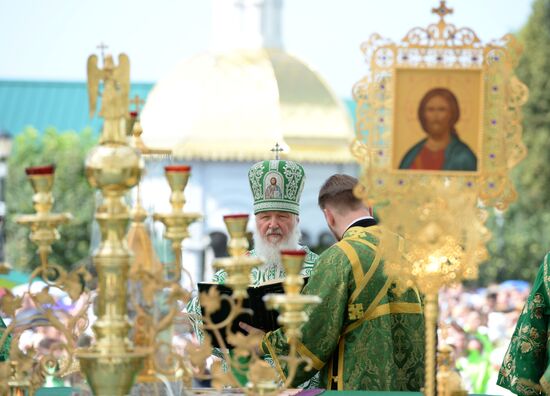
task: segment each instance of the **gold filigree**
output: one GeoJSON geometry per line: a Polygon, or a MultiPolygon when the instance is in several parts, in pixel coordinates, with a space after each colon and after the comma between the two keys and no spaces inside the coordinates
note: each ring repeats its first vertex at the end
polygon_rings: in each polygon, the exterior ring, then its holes
{"type": "Polygon", "coordinates": [[[29,227],[31,231],[29,239],[37,245],[40,264],[31,274],[27,289],[22,296],[14,296],[9,290],[0,302],[0,308],[12,321],[0,337],[0,346],[10,341],[8,364],[11,370],[6,380],[11,392],[32,392],[42,385],[45,375],[64,376],[74,360],[76,344],[78,338],[89,324],[85,315],[91,300],[85,292],[85,283],[91,275],[82,267],[69,272],[60,266],[50,261],[48,257],[52,249],[51,245],[59,238],[57,227],[73,218],[68,212],[59,214],[50,212],[54,201],[52,194],[54,167],[49,166],[27,168],[26,171],[34,191],[33,203],[36,213],[18,216],[16,221],[29,227]],[[62,335],[60,341],[48,352],[31,350],[24,353],[19,348],[20,338],[24,330],[36,327],[48,327],[56,329],[62,335]],[[54,287],[66,292],[74,303],[78,302],[81,306],[77,311],[69,312],[61,310],[54,310],[55,300],[49,291],[54,287]],[[24,301],[28,301],[33,308],[32,315],[26,318],[18,315],[24,301]],[[40,277],[45,284],[39,291],[33,291],[33,283],[40,277]]]}
{"type": "Polygon", "coordinates": [[[22,297],[14,296],[8,288],[5,294],[0,301],[0,310],[9,317],[13,317],[18,309],[21,308],[22,302],[22,297]]]}
{"type": "Polygon", "coordinates": [[[211,287],[206,294],[204,291],[200,296],[200,302],[206,314],[211,314],[219,310],[221,306],[220,294],[217,288],[211,287]]]}
{"type": "Polygon", "coordinates": [[[527,98],[527,89],[513,74],[521,50],[515,38],[509,35],[486,44],[481,43],[474,31],[468,28],[458,28],[444,20],[451,11],[442,0],[440,6],[432,11],[439,16],[439,21],[424,28],[412,28],[398,44],[375,34],[362,46],[369,69],[367,75],[355,84],[353,91],[357,104],[356,140],[352,146],[352,152],[362,167],[360,185],[354,192],[369,205],[376,204],[384,227],[381,240],[388,275],[396,280],[399,291],[415,285],[425,296],[426,340],[426,396],[435,395],[435,326],[438,312],[437,297],[439,287],[477,277],[478,265],[488,257],[485,244],[491,236],[484,225],[487,214],[478,208],[478,203],[504,210],[517,196],[510,179],[510,170],[525,156],[526,150],[522,141],[521,108],[527,98]],[[477,133],[466,136],[474,147],[475,167],[468,165],[469,170],[437,171],[409,170],[403,161],[418,134],[409,143],[407,135],[419,122],[416,111],[423,96],[434,87],[457,91],[467,104],[471,103],[469,128],[477,133]],[[417,87],[418,92],[407,91],[402,87],[417,87]],[[414,95],[415,99],[403,100],[414,95]],[[466,83],[471,89],[465,91],[466,83]]]}
{"type": "Polygon", "coordinates": [[[435,293],[443,286],[459,282],[464,279],[474,279],[477,275],[477,267],[487,256],[485,244],[490,238],[490,232],[485,228],[486,213],[475,206],[476,198],[474,193],[466,194],[456,190],[440,187],[432,190],[432,198],[423,202],[426,197],[413,195],[406,201],[381,209],[380,214],[385,224],[382,235],[382,245],[386,263],[386,272],[408,287],[415,285],[424,293],[435,293]]]}
{"type": "Polygon", "coordinates": [[[372,202],[383,202],[387,197],[406,196],[414,189],[414,194],[430,194],[430,184],[455,185],[466,191],[475,191],[485,205],[504,209],[517,197],[509,175],[509,170],[525,157],[526,149],[522,141],[521,106],[527,101],[527,88],[514,76],[514,68],[521,53],[521,48],[514,36],[508,35],[484,45],[470,28],[457,28],[442,19],[438,23],[424,28],[412,28],[398,44],[375,34],[361,46],[369,69],[368,74],[354,85],[353,92],[357,104],[356,141],[351,149],[363,169],[361,180],[368,191],[368,199],[372,202]],[[430,172],[398,170],[393,159],[397,116],[396,101],[397,77],[404,71],[413,70],[449,74],[467,71],[481,73],[483,82],[479,93],[482,109],[479,129],[478,172],[430,172]]]}

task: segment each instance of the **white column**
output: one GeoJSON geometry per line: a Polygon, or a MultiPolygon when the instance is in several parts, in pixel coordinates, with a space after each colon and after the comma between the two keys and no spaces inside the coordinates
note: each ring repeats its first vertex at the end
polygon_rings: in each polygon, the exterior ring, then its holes
{"type": "Polygon", "coordinates": [[[282,35],[282,16],[283,0],[265,0],[263,6],[262,23],[263,45],[266,48],[276,48],[281,49],[283,48],[282,35]]]}
{"type": "Polygon", "coordinates": [[[212,0],[212,20],[211,51],[216,52],[223,52],[238,49],[282,48],[282,36],[281,21],[283,0],[212,0]]]}

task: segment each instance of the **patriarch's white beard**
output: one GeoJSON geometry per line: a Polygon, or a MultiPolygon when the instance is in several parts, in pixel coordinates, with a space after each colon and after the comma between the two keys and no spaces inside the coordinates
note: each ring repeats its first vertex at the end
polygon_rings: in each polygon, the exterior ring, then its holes
{"type": "Polygon", "coordinates": [[[301,235],[298,225],[296,224],[290,232],[286,239],[281,240],[280,242],[274,243],[270,242],[262,237],[256,227],[253,234],[254,242],[254,248],[256,255],[264,261],[263,265],[259,268],[262,272],[275,266],[278,269],[282,269],[282,265],[280,257],[280,250],[295,250],[300,248],[299,243],[301,235]]]}

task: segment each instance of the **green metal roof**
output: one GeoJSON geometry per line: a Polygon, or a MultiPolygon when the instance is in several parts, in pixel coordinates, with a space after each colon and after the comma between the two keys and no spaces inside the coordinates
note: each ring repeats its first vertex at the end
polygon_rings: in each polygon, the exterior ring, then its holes
{"type": "MultiPolygon", "coordinates": [[[[30,125],[41,132],[48,127],[54,127],[59,131],[73,130],[80,131],[87,127],[91,127],[96,132],[100,130],[101,119],[97,117],[90,119],[88,115],[88,102],[87,87],[85,82],[28,81],[13,80],[0,80],[0,131],[6,131],[12,135],[18,134],[30,125]]],[[[132,83],[130,97],[133,98],[136,94],[145,100],[154,83],[132,83]]],[[[344,103],[355,121],[355,102],[350,99],[344,99],[344,103]]]]}
{"type": "MultiPolygon", "coordinates": [[[[80,131],[87,127],[91,127],[95,131],[100,131],[101,119],[97,117],[89,119],[87,87],[85,82],[22,81],[12,80],[0,80],[0,129],[14,135],[18,134],[28,126],[31,126],[42,132],[46,127],[54,127],[60,131],[73,130],[80,131]]],[[[130,97],[139,96],[144,99],[153,87],[153,83],[134,83],[131,88],[130,97]]]]}

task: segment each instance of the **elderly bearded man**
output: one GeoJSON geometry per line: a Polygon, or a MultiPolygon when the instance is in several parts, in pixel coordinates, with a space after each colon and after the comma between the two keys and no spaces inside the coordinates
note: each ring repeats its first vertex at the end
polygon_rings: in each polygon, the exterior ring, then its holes
{"type": "MultiPolygon", "coordinates": [[[[280,250],[289,249],[302,249],[306,252],[306,256],[303,268],[301,272],[302,276],[309,276],[319,256],[311,251],[308,247],[299,244],[300,237],[299,222],[299,202],[305,181],[305,173],[303,167],[296,162],[285,160],[266,160],[254,164],[249,171],[248,176],[254,201],[253,207],[256,225],[254,229],[254,248],[248,254],[261,258],[264,263],[258,268],[253,268],[251,275],[251,285],[257,285],[270,280],[284,279],[285,274],[280,257],[280,250]],[[273,178],[280,181],[279,186],[282,192],[282,196],[266,194],[266,189],[270,186],[273,178]]],[[[192,314],[195,331],[201,341],[203,337],[200,328],[201,309],[197,296],[188,304],[188,312],[192,314]]],[[[213,275],[213,282],[224,284],[227,277],[226,271],[220,270],[213,275]]],[[[238,378],[242,384],[246,383],[246,378],[238,378]]]]}
{"type": "MultiPolygon", "coordinates": [[[[254,248],[248,254],[261,258],[264,262],[262,267],[252,269],[252,284],[257,285],[264,282],[277,279],[283,279],[285,275],[280,258],[280,250],[289,249],[304,249],[307,254],[302,272],[303,276],[309,276],[318,256],[310,251],[308,247],[299,245],[300,235],[299,224],[299,202],[305,179],[305,173],[302,166],[295,162],[282,160],[266,160],[253,165],[249,171],[248,176],[254,201],[254,210],[256,225],[253,236],[254,240],[254,248]],[[270,187],[272,178],[281,181],[282,197],[276,195],[272,197],[264,192],[270,187]]],[[[214,275],[213,282],[224,283],[227,275],[224,271],[219,271],[214,275]]]]}

